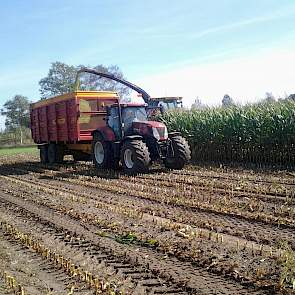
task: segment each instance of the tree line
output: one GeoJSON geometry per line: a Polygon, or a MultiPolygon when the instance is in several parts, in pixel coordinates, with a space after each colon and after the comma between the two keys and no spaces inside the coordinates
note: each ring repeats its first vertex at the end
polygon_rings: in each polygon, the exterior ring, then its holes
{"type": "MultiPolygon", "coordinates": [[[[295,101],[295,94],[286,95],[288,94],[286,94],[284,98],[280,97],[276,99],[274,95],[270,92],[266,92],[265,94],[265,98],[259,100],[255,103],[251,103],[254,104],[263,104],[272,103],[277,101],[281,102],[283,101],[290,100],[295,101]]],[[[221,106],[225,108],[230,107],[238,106],[238,105],[232,97],[227,94],[225,94],[222,99],[221,102],[221,106]]],[[[197,97],[194,102],[191,106],[191,109],[207,109],[208,107],[207,105],[203,103],[201,99],[197,97]]]]}

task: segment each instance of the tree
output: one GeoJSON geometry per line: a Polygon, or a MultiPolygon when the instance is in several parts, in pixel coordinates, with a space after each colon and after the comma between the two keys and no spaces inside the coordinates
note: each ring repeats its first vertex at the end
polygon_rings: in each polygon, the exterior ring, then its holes
{"type": "MultiPolygon", "coordinates": [[[[126,86],[120,83],[110,79],[97,76],[97,75],[86,73],[84,73],[80,80],[80,87],[83,91],[83,89],[88,90],[99,90],[114,91],[118,92],[119,96],[122,98],[129,94],[129,88],[126,86]]],[[[108,67],[106,67],[102,65],[98,65],[94,67],[95,71],[112,74],[116,77],[120,79],[124,79],[123,73],[122,72],[117,65],[112,65],[108,67]]],[[[84,67],[85,66],[81,65],[77,67],[80,69],[84,67]]]]}
{"type": "Polygon", "coordinates": [[[276,100],[273,94],[271,93],[273,92],[266,92],[264,102],[267,103],[272,103],[276,101],[276,100]]]}
{"type": "Polygon", "coordinates": [[[1,115],[5,115],[6,116],[5,125],[8,131],[16,131],[18,128],[20,131],[20,142],[22,145],[23,141],[23,128],[25,127],[29,127],[29,123],[30,119],[29,114],[29,107],[30,103],[28,98],[24,96],[20,95],[15,95],[14,97],[6,102],[3,109],[1,109],[1,115]]]}
{"type": "MultiPolygon", "coordinates": [[[[76,74],[78,70],[84,67],[83,65],[75,66],[68,65],[64,63],[59,62],[52,63],[47,76],[39,81],[41,95],[42,99],[74,91],[75,82],[76,74]]],[[[82,90],[98,90],[117,91],[121,97],[126,96],[129,92],[129,88],[119,83],[112,80],[100,77],[89,73],[85,73],[85,74],[81,76],[80,83],[82,90]]],[[[123,78],[123,74],[117,65],[112,65],[108,67],[102,65],[98,65],[94,67],[95,70],[106,73],[110,73],[114,75],[119,78],[123,78]]]]}
{"type": "Polygon", "coordinates": [[[200,98],[199,100],[198,96],[195,100],[195,101],[191,106],[192,111],[194,109],[204,109],[206,107],[202,102],[200,98]]]}
{"type": "Polygon", "coordinates": [[[290,100],[294,100],[295,102],[295,94],[290,94],[287,99],[290,100]]]}
{"type": "Polygon", "coordinates": [[[227,94],[225,94],[222,100],[222,105],[223,107],[227,107],[234,106],[235,105],[233,99],[227,94]]]}
{"type": "Polygon", "coordinates": [[[77,68],[73,66],[70,66],[64,63],[57,62],[52,63],[47,76],[39,81],[41,97],[44,99],[49,97],[54,96],[73,91],[74,89],[74,85],[77,68]]]}

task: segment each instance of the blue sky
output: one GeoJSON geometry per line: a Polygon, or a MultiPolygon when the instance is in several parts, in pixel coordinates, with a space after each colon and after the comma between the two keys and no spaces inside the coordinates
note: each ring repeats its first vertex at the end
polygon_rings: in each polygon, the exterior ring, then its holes
{"type": "MultiPolygon", "coordinates": [[[[75,65],[117,64],[129,80],[146,87],[153,95],[173,94],[169,90],[177,91],[177,95],[182,95],[182,88],[187,104],[191,103],[196,96],[201,96],[205,103],[212,104],[217,103],[224,94],[217,84],[213,85],[199,78],[203,76],[200,69],[210,77],[209,69],[214,72],[227,74],[227,69],[238,72],[234,75],[240,91],[232,90],[237,97],[245,93],[242,81],[248,78],[239,71],[250,62],[253,72],[257,72],[255,68],[268,67],[267,73],[276,69],[271,65],[275,58],[280,71],[294,71],[294,67],[287,70],[293,61],[295,44],[295,0],[289,0],[185,0],[181,1],[165,0],[127,0],[123,1],[115,0],[102,1],[96,0],[62,0],[58,1],[12,0],[2,1],[0,12],[0,105],[16,94],[22,94],[34,101],[39,100],[38,81],[47,74],[51,62],[60,61],[75,65]],[[205,87],[199,92],[200,85],[207,86],[208,94],[205,87]],[[269,57],[261,65],[261,60],[266,56],[269,57]],[[180,84],[178,88],[172,87],[176,83],[180,84]],[[286,56],[293,60],[289,62],[286,56]],[[217,90],[212,94],[212,88],[217,90]]],[[[265,91],[272,91],[276,93],[292,91],[291,79],[288,75],[279,85],[276,77],[271,76],[269,81],[265,80],[265,91]]],[[[250,100],[256,96],[261,96],[261,90],[254,90],[244,100],[250,100]]]]}

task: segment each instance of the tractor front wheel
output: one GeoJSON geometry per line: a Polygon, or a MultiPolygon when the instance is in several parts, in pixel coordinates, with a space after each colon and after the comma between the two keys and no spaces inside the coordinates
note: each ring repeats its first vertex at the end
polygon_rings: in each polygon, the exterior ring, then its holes
{"type": "Polygon", "coordinates": [[[150,155],[147,145],[142,141],[140,140],[133,140],[129,141],[126,141],[123,145],[122,149],[121,150],[121,162],[125,173],[129,175],[134,175],[140,173],[144,173],[148,171],[150,162],[151,162],[150,155]]]}
{"type": "Polygon", "coordinates": [[[188,163],[191,157],[191,153],[190,148],[187,142],[182,136],[176,135],[170,138],[173,151],[173,156],[171,157],[167,157],[164,161],[165,166],[166,168],[179,170],[183,168],[186,163],[188,163]]]}

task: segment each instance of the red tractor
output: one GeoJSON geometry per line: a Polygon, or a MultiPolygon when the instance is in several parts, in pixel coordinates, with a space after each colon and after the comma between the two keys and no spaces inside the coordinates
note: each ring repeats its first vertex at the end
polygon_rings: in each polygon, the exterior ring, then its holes
{"type": "MultiPolygon", "coordinates": [[[[61,159],[66,154],[71,154],[78,160],[84,160],[91,156],[96,167],[106,169],[119,167],[120,161],[125,172],[130,175],[147,172],[152,162],[162,161],[167,168],[174,169],[182,169],[190,159],[190,149],[186,140],[178,132],[168,133],[167,128],[162,122],[149,121],[146,110],[150,97],[143,89],[127,81],[105,73],[98,72],[92,69],[84,68],[77,73],[76,88],[78,88],[80,74],[86,73],[114,80],[127,86],[138,93],[144,99],[145,103],[121,103],[115,92],[90,91],[77,91],[67,97],[76,102],[67,102],[64,115],[60,114],[56,110],[55,119],[57,123],[57,136],[50,140],[50,127],[43,134],[48,135],[42,138],[40,127],[41,123],[38,114],[46,111],[41,109],[37,112],[36,120],[36,110],[41,107],[50,107],[53,101],[57,104],[65,103],[65,101],[58,97],[47,100],[49,105],[37,103],[32,105],[31,112],[31,120],[33,139],[40,144],[40,155],[43,162],[54,162],[61,159]],[[74,108],[71,104],[77,104],[77,115],[69,111],[74,108]],[[70,122],[74,122],[73,127],[76,131],[71,133],[70,122]],[[67,128],[58,126],[59,124],[63,126],[65,122],[67,128]],[[58,130],[67,130],[62,132],[58,130]],[[38,133],[36,126],[38,125],[38,133]]],[[[48,121],[49,113],[44,120],[48,121]]],[[[60,109],[55,106],[55,110],[60,109]]]]}

